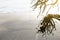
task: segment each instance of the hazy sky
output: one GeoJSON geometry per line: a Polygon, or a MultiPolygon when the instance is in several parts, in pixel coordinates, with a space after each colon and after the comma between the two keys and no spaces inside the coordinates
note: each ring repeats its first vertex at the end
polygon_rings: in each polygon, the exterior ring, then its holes
{"type": "MultiPolygon", "coordinates": [[[[25,11],[30,12],[32,11],[31,5],[32,7],[31,2],[33,0],[0,0],[0,12],[12,12],[16,11],[19,12],[17,11],[22,12],[27,12],[25,11]]],[[[56,7],[55,9],[57,9],[56,7]]]]}
{"type": "Polygon", "coordinates": [[[32,0],[0,0],[0,11],[10,11],[8,12],[17,11],[28,11],[30,8],[30,1],[32,0]]]}
{"type": "MultiPolygon", "coordinates": [[[[32,8],[31,9],[32,6],[31,1],[33,0],[0,0],[0,13],[3,12],[1,13],[6,13],[10,12],[13,13],[13,12],[21,15],[18,16],[23,17],[23,19],[27,18],[31,19],[35,19],[31,17],[35,17],[36,18],[39,12],[39,10],[37,8],[34,12],[32,8]]],[[[51,8],[52,9],[48,12],[51,13],[51,12],[54,13],[58,13],[57,9],[58,10],[56,5],[53,9],[51,8]]],[[[59,6],[60,6],[60,5],[59,4],[59,6]]],[[[47,10],[47,9],[46,8],[46,10],[47,10]]]]}

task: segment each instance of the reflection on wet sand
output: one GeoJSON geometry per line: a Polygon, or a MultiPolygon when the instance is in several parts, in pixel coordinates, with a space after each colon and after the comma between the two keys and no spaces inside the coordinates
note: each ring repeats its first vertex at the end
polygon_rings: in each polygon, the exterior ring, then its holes
{"type": "MultiPolygon", "coordinates": [[[[19,19],[19,17],[17,20],[16,16],[9,16],[8,14],[8,18],[5,14],[5,16],[0,16],[1,17],[2,17],[4,18],[1,18],[0,23],[0,40],[35,40],[39,39],[37,40],[60,40],[60,36],[59,35],[60,31],[57,30],[57,33],[56,31],[54,36],[50,36],[46,38],[48,39],[45,39],[43,36],[42,38],[40,34],[37,34],[36,36],[35,28],[37,25],[37,21],[33,20],[24,20],[24,21],[19,19]],[[36,39],[36,38],[37,38],[37,39],[36,39]]],[[[58,23],[58,25],[59,25],[59,24],[58,23]]]]}

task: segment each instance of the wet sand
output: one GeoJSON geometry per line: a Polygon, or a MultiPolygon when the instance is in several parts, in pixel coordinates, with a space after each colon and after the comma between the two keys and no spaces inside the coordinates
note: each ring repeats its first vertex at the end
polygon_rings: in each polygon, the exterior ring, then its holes
{"type": "MultiPolygon", "coordinates": [[[[4,15],[0,16],[0,40],[36,40],[36,35],[35,28],[37,25],[37,21],[33,20],[21,20],[18,18],[17,20],[16,16],[10,16],[12,15],[8,16],[6,15],[3,16],[4,15]]],[[[45,38],[43,37],[40,36],[42,35],[39,35],[38,40],[56,40],[60,40],[60,29],[59,31],[60,27],[58,25],[60,25],[58,24],[56,25],[58,26],[57,29],[55,32],[55,35],[53,36],[51,35],[45,38]],[[48,39],[46,39],[46,38],[47,38],[48,39]]]]}

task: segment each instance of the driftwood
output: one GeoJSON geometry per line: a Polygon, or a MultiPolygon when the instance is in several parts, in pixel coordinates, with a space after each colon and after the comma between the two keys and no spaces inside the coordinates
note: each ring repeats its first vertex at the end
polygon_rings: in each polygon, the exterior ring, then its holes
{"type": "Polygon", "coordinates": [[[39,6],[40,11],[37,17],[41,16],[40,15],[40,13],[44,13],[44,12],[46,8],[46,7],[50,5],[50,7],[46,13],[47,13],[47,14],[43,19],[41,23],[39,23],[38,27],[39,25],[39,29],[36,30],[38,30],[37,33],[41,32],[41,34],[42,32],[44,36],[47,32],[47,34],[52,34],[53,30],[56,30],[55,23],[53,19],[54,18],[60,21],[60,15],[58,14],[48,14],[48,13],[51,7],[52,7],[59,2],[57,1],[59,0],[54,0],[56,1],[49,4],[46,3],[50,0],[37,0],[32,7],[35,9],[39,6]],[[42,8],[43,8],[43,9],[42,10],[42,8]],[[43,26],[40,26],[41,25],[43,26]]]}
{"type": "Polygon", "coordinates": [[[54,0],[56,1],[49,4],[46,3],[50,0],[37,0],[37,2],[33,4],[35,5],[31,6],[35,9],[39,6],[40,11],[37,17],[39,17],[40,13],[44,13],[44,12],[46,8],[46,7],[50,5],[50,7],[47,12],[47,14],[51,7],[52,7],[59,2],[57,1],[59,0],[54,0]],[[43,9],[42,10],[42,8],[43,8],[43,9]]]}
{"type": "Polygon", "coordinates": [[[56,30],[55,23],[53,19],[53,18],[59,20],[60,22],[60,15],[58,14],[47,14],[49,15],[45,16],[40,24],[40,25],[38,25],[40,29],[39,29],[37,33],[41,32],[41,33],[45,34],[43,33],[46,33],[49,34],[47,33],[51,34],[53,30],[56,30]],[[41,24],[43,26],[40,26],[41,24]]]}

